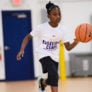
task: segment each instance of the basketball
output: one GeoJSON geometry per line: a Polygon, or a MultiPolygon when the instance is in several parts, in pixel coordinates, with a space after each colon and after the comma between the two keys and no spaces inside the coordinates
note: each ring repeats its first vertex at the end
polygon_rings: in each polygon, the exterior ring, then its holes
{"type": "Polygon", "coordinates": [[[91,41],[92,39],[92,25],[85,23],[78,25],[75,30],[75,36],[78,41],[86,43],[87,42],[91,41]]]}

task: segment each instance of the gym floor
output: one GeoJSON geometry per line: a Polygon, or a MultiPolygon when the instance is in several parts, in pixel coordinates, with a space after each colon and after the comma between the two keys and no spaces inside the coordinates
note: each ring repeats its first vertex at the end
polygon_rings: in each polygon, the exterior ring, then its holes
{"type": "MultiPolygon", "coordinates": [[[[64,81],[59,80],[59,92],[92,92],[92,77],[85,77],[83,78],[68,78],[64,81]]],[[[38,87],[38,81],[37,80],[33,80],[31,81],[19,81],[5,82],[0,82],[0,92],[39,92],[38,87]]],[[[48,87],[47,85],[46,92],[51,92],[49,85],[48,87]]]]}

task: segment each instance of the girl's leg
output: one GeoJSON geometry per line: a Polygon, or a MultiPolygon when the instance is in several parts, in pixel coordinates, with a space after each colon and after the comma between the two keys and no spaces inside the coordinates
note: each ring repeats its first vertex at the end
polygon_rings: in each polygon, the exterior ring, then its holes
{"type": "MultiPolygon", "coordinates": [[[[51,92],[58,92],[58,86],[51,86],[51,92]]],[[[42,83],[45,87],[47,86],[46,81],[47,80],[43,80],[42,83]]]]}
{"type": "Polygon", "coordinates": [[[58,92],[58,63],[54,61],[50,58],[49,61],[50,59],[49,63],[50,62],[48,65],[48,77],[46,81],[47,84],[50,85],[51,89],[51,92],[58,92]]]}
{"type": "Polygon", "coordinates": [[[48,72],[48,76],[47,80],[42,82],[43,85],[50,85],[51,87],[51,91],[54,92],[58,92],[58,63],[52,60],[51,57],[47,57],[40,60],[40,61],[42,65],[43,73],[48,72]]]}
{"type": "Polygon", "coordinates": [[[58,87],[56,86],[51,86],[51,91],[54,92],[58,92],[58,87]]]}

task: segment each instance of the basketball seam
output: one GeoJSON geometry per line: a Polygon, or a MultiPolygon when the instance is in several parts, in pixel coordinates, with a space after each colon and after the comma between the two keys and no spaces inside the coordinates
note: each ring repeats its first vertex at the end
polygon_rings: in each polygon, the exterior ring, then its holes
{"type": "Polygon", "coordinates": [[[80,31],[81,25],[80,24],[78,33],[79,35],[79,39],[81,42],[80,31]]]}
{"type": "MultiPolygon", "coordinates": [[[[87,25],[87,31],[89,32],[90,31],[89,28],[88,23],[87,25]]],[[[91,31],[88,35],[89,38],[90,38],[90,37],[91,33],[90,35],[91,31]]],[[[87,42],[91,40],[89,39],[88,39],[87,38],[87,42]]]]}
{"type": "Polygon", "coordinates": [[[84,41],[86,41],[87,35],[86,36],[87,32],[87,23],[86,25],[86,29],[84,41]]]}

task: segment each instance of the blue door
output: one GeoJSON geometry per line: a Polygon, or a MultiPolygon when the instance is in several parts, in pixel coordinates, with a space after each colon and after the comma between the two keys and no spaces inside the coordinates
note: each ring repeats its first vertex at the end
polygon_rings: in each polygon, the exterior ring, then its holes
{"type": "Polygon", "coordinates": [[[5,68],[6,80],[29,80],[34,79],[34,69],[33,56],[33,52],[32,41],[30,41],[30,42],[25,50],[25,54],[23,58],[19,61],[16,60],[16,56],[19,51],[23,38],[31,31],[31,12],[29,10],[25,10],[23,11],[2,11],[2,16],[3,28],[4,50],[5,64],[5,68]]]}

